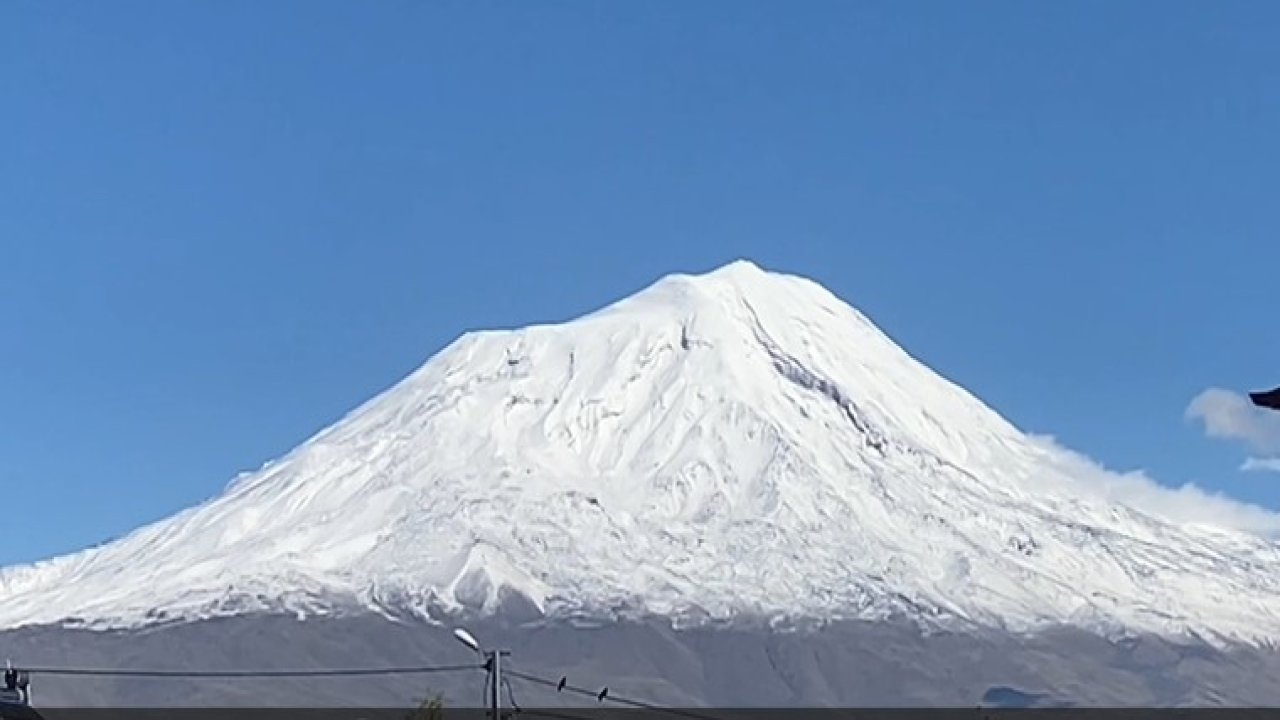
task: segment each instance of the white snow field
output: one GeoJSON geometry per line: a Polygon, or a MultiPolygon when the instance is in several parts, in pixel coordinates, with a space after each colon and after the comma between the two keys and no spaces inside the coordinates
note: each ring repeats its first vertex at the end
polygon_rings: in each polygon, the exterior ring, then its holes
{"type": "Polygon", "coordinates": [[[106,629],[259,611],[319,614],[416,609],[424,617],[452,611],[490,612],[520,596],[548,615],[593,618],[663,616],[685,624],[736,617],[777,622],[906,616],[927,627],[991,628],[1019,632],[1062,623],[1111,635],[1136,632],[1260,643],[1280,638],[1280,552],[1274,541],[1246,531],[1169,519],[1120,502],[1099,483],[1080,477],[1080,458],[1027,436],[964,390],[912,358],[858,312],[809,279],[773,273],[742,260],[703,275],[671,275],[621,302],[564,324],[465,334],[407,378],[261,471],[239,477],[221,496],[107,545],[0,573],[0,628],[59,622],[106,629]]]}

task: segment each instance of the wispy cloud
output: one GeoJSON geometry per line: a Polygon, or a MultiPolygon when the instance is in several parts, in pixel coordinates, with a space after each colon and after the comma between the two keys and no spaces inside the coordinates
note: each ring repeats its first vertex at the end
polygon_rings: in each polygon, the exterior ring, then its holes
{"type": "Polygon", "coordinates": [[[1237,500],[1221,493],[1209,491],[1190,482],[1177,488],[1162,485],[1141,471],[1119,472],[1107,468],[1084,455],[1064,447],[1048,436],[1031,436],[1031,440],[1047,450],[1063,474],[1083,487],[1098,493],[1109,500],[1135,508],[1178,524],[1205,525],[1236,530],[1272,538],[1280,538],[1280,514],[1267,508],[1237,500]]]}
{"type": "MultiPolygon", "coordinates": [[[[1247,445],[1253,452],[1268,456],[1280,454],[1280,412],[1259,408],[1253,405],[1246,395],[1218,388],[1211,388],[1202,392],[1192,400],[1186,411],[1186,418],[1202,422],[1206,433],[1209,437],[1240,441],[1247,445]]],[[[1247,469],[1261,469],[1270,464],[1268,459],[1259,461],[1259,465],[1247,469]]]]}
{"type": "Polygon", "coordinates": [[[1280,473],[1280,457],[1270,457],[1264,458],[1250,457],[1245,460],[1240,469],[1247,472],[1276,472],[1280,473]]]}

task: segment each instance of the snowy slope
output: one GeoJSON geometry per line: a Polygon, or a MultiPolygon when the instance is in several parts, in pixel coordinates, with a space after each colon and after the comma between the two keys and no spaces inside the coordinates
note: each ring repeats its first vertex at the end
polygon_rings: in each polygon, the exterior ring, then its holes
{"type": "Polygon", "coordinates": [[[490,610],[513,591],[548,614],[605,617],[654,613],[690,621],[731,616],[825,618],[908,616],[924,623],[1026,630],[1062,622],[1110,633],[1128,630],[1252,639],[1280,639],[1280,552],[1272,541],[1225,529],[1174,524],[1117,503],[1072,474],[1076,459],[1027,437],[968,393],[914,360],[856,311],[813,282],[737,262],[702,276],[675,275],[599,312],[559,325],[464,335],[405,380],[261,471],[241,477],[220,497],[100,548],[0,573],[0,627],[68,620],[106,627],[261,610],[309,613],[415,608],[424,615],[450,609],[490,610]]]}

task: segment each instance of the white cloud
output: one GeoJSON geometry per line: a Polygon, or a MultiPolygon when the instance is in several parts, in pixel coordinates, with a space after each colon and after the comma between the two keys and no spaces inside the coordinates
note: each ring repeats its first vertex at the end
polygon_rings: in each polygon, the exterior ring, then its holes
{"type": "Polygon", "coordinates": [[[1250,457],[1245,460],[1240,469],[1247,472],[1280,472],[1280,457],[1268,457],[1264,458],[1250,457]]]}
{"type": "Polygon", "coordinates": [[[1280,412],[1256,407],[1245,395],[1218,388],[1211,388],[1202,392],[1192,400],[1186,411],[1186,418],[1203,422],[1206,433],[1209,437],[1242,441],[1255,452],[1269,455],[1280,454],[1280,412]]]}
{"type": "Polygon", "coordinates": [[[1087,489],[1100,493],[1109,500],[1178,524],[1212,526],[1280,539],[1280,513],[1235,499],[1220,493],[1208,491],[1192,483],[1173,488],[1161,485],[1140,471],[1123,473],[1109,470],[1086,456],[1063,447],[1050,437],[1036,436],[1031,439],[1050,450],[1064,476],[1072,479],[1087,489]]]}

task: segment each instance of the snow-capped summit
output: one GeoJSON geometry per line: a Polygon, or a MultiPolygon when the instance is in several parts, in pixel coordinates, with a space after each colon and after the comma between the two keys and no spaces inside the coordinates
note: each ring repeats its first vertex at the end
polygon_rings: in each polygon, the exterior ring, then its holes
{"type": "Polygon", "coordinates": [[[549,615],[658,614],[689,622],[708,617],[819,618],[906,616],[923,623],[1027,630],[1062,622],[1105,631],[1150,631],[1252,639],[1280,637],[1280,559],[1276,544],[1244,533],[1174,523],[1117,503],[1074,476],[1075,458],[1026,436],[970,394],[914,360],[865,317],[816,283],[738,261],[703,275],[671,275],[630,297],[568,323],[463,335],[403,381],[277,461],[237,480],[215,499],[99,548],[0,573],[0,627],[76,619],[98,627],[252,611],[300,612],[493,610],[513,602],[549,615]]]}

